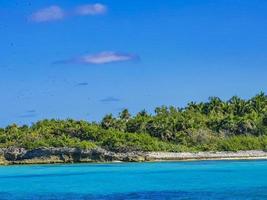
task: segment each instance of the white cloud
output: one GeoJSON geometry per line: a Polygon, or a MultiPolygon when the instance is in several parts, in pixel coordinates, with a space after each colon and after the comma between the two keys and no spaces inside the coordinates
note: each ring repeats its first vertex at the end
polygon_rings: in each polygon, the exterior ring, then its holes
{"type": "Polygon", "coordinates": [[[106,52],[101,52],[97,54],[89,54],[76,57],[71,59],[61,60],[59,60],[52,63],[55,64],[88,64],[98,65],[112,63],[117,62],[134,61],[139,60],[139,56],[133,54],[125,53],[121,53],[110,51],[104,51],[106,52]]]}
{"type": "Polygon", "coordinates": [[[138,58],[136,55],[131,54],[119,53],[110,51],[108,52],[103,52],[96,54],[92,54],[81,56],[75,59],[72,60],[77,63],[88,64],[104,64],[116,62],[120,62],[134,60],[138,58]]]}
{"type": "Polygon", "coordinates": [[[35,22],[41,22],[54,21],[63,19],[65,17],[65,13],[63,9],[58,6],[54,5],[52,6],[50,6],[37,11],[30,16],[30,19],[35,22]]]}
{"type": "Polygon", "coordinates": [[[129,54],[122,54],[114,52],[100,52],[102,53],[91,55],[86,55],[79,58],[79,61],[83,63],[94,64],[104,64],[114,62],[125,61],[134,59],[133,58],[133,56],[129,54]]]}
{"type": "Polygon", "coordinates": [[[94,15],[105,14],[107,12],[107,8],[106,6],[102,4],[97,3],[95,4],[89,4],[76,7],[75,12],[75,14],[80,15],[94,15]]]}
{"type": "Polygon", "coordinates": [[[39,10],[35,12],[30,16],[30,20],[36,22],[40,23],[41,22],[55,21],[63,19],[67,16],[72,17],[70,16],[75,16],[79,15],[83,16],[88,15],[96,15],[105,14],[107,11],[107,6],[102,4],[97,3],[95,4],[88,4],[79,6],[73,9],[68,11],[69,10],[66,11],[62,8],[56,5],[53,5],[39,10]]]}

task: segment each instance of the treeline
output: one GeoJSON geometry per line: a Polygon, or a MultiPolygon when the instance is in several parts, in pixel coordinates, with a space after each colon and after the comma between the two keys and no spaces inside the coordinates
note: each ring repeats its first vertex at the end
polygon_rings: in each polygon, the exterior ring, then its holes
{"type": "Polygon", "coordinates": [[[22,126],[12,125],[0,130],[0,147],[11,147],[9,146],[24,147],[30,149],[41,147],[66,147],[89,148],[100,147],[115,151],[131,151],[135,150],[150,151],[206,151],[215,150],[224,151],[230,150],[235,151],[240,150],[263,149],[267,149],[267,97],[263,92],[248,100],[245,100],[235,96],[227,101],[224,101],[217,97],[211,97],[208,102],[197,103],[193,102],[189,103],[185,108],[167,107],[164,106],[156,108],[154,114],[150,114],[144,110],[132,116],[126,108],[116,117],[110,114],[105,116],[100,123],[83,121],[67,120],[43,120],[28,126],[22,126]]]}

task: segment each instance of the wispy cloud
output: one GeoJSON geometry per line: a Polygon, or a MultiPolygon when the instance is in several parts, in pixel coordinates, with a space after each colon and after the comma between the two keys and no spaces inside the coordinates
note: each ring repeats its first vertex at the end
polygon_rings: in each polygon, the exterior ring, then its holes
{"type": "Polygon", "coordinates": [[[65,13],[63,9],[58,6],[54,5],[52,6],[50,6],[37,11],[30,16],[30,20],[34,21],[35,22],[44,22],[60,20],[64,18],[65,17],[65,13]]]}
{"type": "Polygon", "coordinates": [[[54,5],[38,10],[32,14],[29,18],[31,21],[39,23],[43,22],[56,21],[61,20],[69,16],[69,17],[74,16],[81,15],[79,16],[92,15],[98,15],[105,14],[107,11],[107,6],[99,3],[95,3],[97,4],[89,4],[77,6],[76,8],[68,10],[66,10],[57,5],[54,5]]]}
{"type": "Polygon", "coordinates": [[[75,11],[74,12],[75,14],[80,15],[96,15],[105,14],[107,11],[107,6],[106,6],[102,4],[97,3],[95,4],[89,4],[76,7],[75,11]]]}
{"type": "Polygon", "coordinates": [[[107,97],[100,100],[100,102],[106,103],[115,102],[119,102],[120,100],[120,99],[110,96],[111,97],[107,97]]]}
{"type": "Polygon", "coordinates": [[[54,63],[59,64],[68,64],[72,63],[83,64],[92,64],[96,65],[112,63],[117,62],[121,62],[137,60],[140,58],[136,55],[127,53],[121,53],[110,51],[105,51],[107,52],[103,52],[96,54],[89,54],[77,57],[72,59],[57,61],[54,63]]]}
{"type": "Polygon", "coordinates": [[[87,86],[89,84],[86,82],[80,82],[82,83],[77,83],[76,86],[87,86]]]}
{"type": "Polygon", "coordinates": [[[35,110],[28,110],[25,112],[30,113],[35,113],[37,111],[35,110]]]}

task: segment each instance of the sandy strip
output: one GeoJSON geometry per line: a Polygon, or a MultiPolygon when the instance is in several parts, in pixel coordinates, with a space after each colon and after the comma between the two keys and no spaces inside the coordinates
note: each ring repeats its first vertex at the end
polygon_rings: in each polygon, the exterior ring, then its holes
{"type": "Polygon", "coordinates": [[[160,161],[169,160],[237,160],[241,159],[242,160],[247,159],[245,160],[260,159],[267,159],[267,152],[260,150],[252,150],[248,151],[228,152],[198,152],[194,153],[186,152],[179,153],[169,152],[151,152],[147,153],[147,157],[152,160],[160,161]]]}

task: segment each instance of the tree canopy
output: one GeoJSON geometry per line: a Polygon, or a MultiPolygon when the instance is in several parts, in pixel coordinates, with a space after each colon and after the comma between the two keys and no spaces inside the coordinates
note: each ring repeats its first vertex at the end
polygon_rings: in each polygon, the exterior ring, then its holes
{"type": "Polygon", "coordinates": [[[234,150],[267,149],[267,97],[264,93],[261,93],[247,100],[235,96],[228,100],[224,101],[217,97],[210,97],[208,102],[190,102],[185,108],[177,108],[173,106],[168,107],[164,106],[156,108],[153,115],[144,110],[133,116],[126,108],[116,117],[111,114],[105,115],[100,123],[72,120],[74,119],[58,120],[55,119],[38,121],[30,126],[25,125],[21,126],[14,124],[0,129],[0,147],[24,147],[30,149],[42,147],[73,147],[87,149],[99,146],[114,151],[130,151],[134,150],[149,151],[195,151],[218,150],[234,150]]]}

